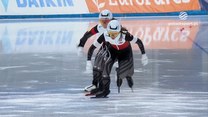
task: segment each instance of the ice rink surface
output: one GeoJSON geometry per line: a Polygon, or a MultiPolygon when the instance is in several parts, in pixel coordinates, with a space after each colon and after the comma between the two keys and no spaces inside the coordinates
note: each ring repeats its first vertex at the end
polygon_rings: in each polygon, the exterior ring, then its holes
{"type": "Polygon", "coordinates": [[[143,40],[149,60],[149,64],[143,67],[141,64],[141,55],[138,47],[132,44],[134,49],[135,74],[134,75],[134,90],[132,93],[125,80],[121,88],[121,93],[117,94],[117,88],[115,82],[115,68],[113,68],[111,76],[111,92],[108,98],[94,99],[84,96],[83,88],[91,83],[92,75],[85,72],[86,54],[88,48],[96,37],[95,36],[88,40],[82,56],[78,56],[76,45],[83,33],[97,23],[97,19],[44,19],[12,20],[1,20],[0,23],[0,117],[208,117],[208,16],[195,16],[190,17],[186,20],[181,20],[176,17],[154,18],[154,20],[147,18],[120,18],[122,25],[126,27],[132,34],[137,36],[143,40]]]}

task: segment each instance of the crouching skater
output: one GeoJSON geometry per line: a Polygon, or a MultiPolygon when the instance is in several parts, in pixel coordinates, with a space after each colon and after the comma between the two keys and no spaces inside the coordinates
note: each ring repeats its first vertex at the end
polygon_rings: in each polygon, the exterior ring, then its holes
{"type": "MultiPolygon", "coordinates": [[[[86,32],[80,40],[78,46],[78,55],[82,55],[81,53],[83,52],[83,48],[87,41],[90,37],[96,34],[100,34],[101,35],[105,30],[106,32],[107,25],[110,21],[111,20],[116,19],[112,17],[114,16],[113,15],[112,12],[106,9],[104,10],[102,10],[99,15],[99,23],[92,28],[91,30],[86,32]]],[[[86,64],[86,71],[90,71],[91,73],[93,70],[93,77],[92,84],[89,85],[84,88],[85,93],[86,92],[89,92],[94,89],[96,89],[99,83],[98,83],[100,79],[102,71],[103,70],[99,67],[96,68],[94,67],[92,71],[92,65],[91,61],[87,61],[86,64]]],[[[102,56],[101,54],[105,51],[101,48],[96,57],[94,64],[96,66],[101,66],[102,56]],[[99,54],[99,58],[98,56],[99,54]]]]}
{"type": "Polygon", "coordinates": [[[132,47],[131,46],[130,41],[135,42],[139,47],[141,51],[142,55],[142,64],[144,65],[148,64],[148,59],[145,53],[145,49],[143,44],[141,40],[140,39],[135,37],[128,32],[125,28],[123,28],[117,20],[112,20],[108,23],[107,27],[107,31],[104,32],[91,46],[88,51],[88,55],[87,60],[90,61],[94,51],[101,43],[102,45],[101,49],[102,48],[104,48],[104,53],[102,53],[104,56],[104,63],[101,81],[99,83],[99,87],[91,92],[94,93],[96,98],[102,98],[107,96],[110,92],[110,75],[113,64],[117,61],[118,61],[117,75],[117,86],[120,87],[122,82],[122,79],[126,78],[131,81],[128,83],[133,83],[132,77],[134,73],[134,64],[132,47]]]}

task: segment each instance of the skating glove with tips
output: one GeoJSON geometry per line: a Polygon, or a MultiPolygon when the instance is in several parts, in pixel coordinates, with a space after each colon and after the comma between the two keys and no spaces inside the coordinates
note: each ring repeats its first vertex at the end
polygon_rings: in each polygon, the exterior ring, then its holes
{"type": "Polygon", "coordinates": [[[83,55],[83,47],[77,47],[77,55],[80,57],[84,56],[83,55]]]}
{"type": "Polygon", "coordinates": [[[90,73],[91,71],[92,73],[92,62],[89,60],[87,60],[86,65],[86,72],[90,73]]]}
{"type": "Polygon", "coordinates": [[[143,66],[147,65],[148,63],[148,58],[146,54],[142,54],[142,56],[141,61],[143,66]]]}

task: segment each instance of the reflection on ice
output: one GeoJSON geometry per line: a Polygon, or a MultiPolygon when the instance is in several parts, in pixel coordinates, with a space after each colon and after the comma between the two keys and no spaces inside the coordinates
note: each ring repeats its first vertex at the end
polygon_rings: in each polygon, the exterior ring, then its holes
{"type": "MultiPolygon", "coordinates": [[[[95,25],[96,25],[97,21],[83,22],[79,20],[72,20],[72,22],[66,20],[61,22],[55,21],[27,22],[0,23],[0,34],[2,35],[1,42],[1,48],[3,53],[35,53],[58,52],[66,52],[75,53],[77,50],[76,46],[79,40],[85,32],[87,30],[95,25]]],[[[193,41],[201,40],[203,36],[199,35],[199,31],[201,31],[200,26],[204,24],[204,22],[196,20],[191,20],[182,21],[174,18],[169,20],[165,19],[152,20],[148,19],[142,20],[134,20],[122,19],[121,21],[122,25],[128,29],[131,33],[143,40],[143,41],[147,48],[154,49],[190,49],[193,45],[193,41]]],[[[92,37],[88,42],[86,46],[87,47],[92,43],[93,39],[97,38],[99,35],[92,37]]],[[[203,27],[203,30],[208,30],[208,27],[203,27]]]]}

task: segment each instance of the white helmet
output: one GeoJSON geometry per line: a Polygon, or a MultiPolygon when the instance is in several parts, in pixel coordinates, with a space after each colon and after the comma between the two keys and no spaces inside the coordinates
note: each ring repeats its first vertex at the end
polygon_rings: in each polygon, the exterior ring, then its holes
{"type": "Polygon", "coordinates": [[[113,17],[111,11],[110,11],[106,9],[104,10],[102,10],[99,15],[99,19],[112,19],[113,17]]]}
{"type": "Polygon", "coordinates": [[[109,32],[113,31],[116,32],[120,32],[121,30],[121,26],[118,20],[112,20],[108,23],[107,28],[108,33],[109,32]]]}

